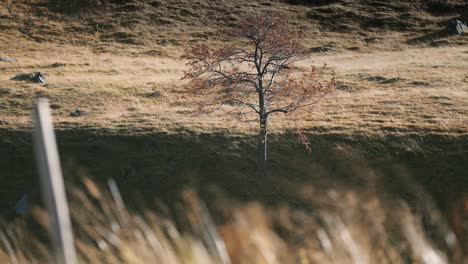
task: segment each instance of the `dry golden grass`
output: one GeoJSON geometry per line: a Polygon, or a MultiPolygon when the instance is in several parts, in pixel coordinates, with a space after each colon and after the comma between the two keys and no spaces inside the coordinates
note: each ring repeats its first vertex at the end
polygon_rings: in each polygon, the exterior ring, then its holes
{"type": "MultiPolygon", "coordinates": [[[[103,128],[145,132],[156,130],[174,131],[181,128],[198,131],[229,130],[239,133],[256,131],[255,115],[245,115],[240,124],[231,116],[224,115],[227,108],[211,115],[194,116],[189,113],[195,108],[194,100],[200,100],[184,93],[184,82],[180,80],[185,68],[183,61],[166,57],[136,56],[92,52],[91,48],[22,42],[22,45],[6,49],[2,52],[18,59],[18,63],[2,63],[0,75],[1,83],[0,120],[7,121],[1,126],[20,129],[30,127],[30,109],[35,97],[48,97],[55,107],[54,114],[58,128],[103,128]],[[16,74],[37,71],[45,72],[49,84],[42,85],[8,80],[16,74]],[[69,113],[78,108],[86,112],[83,117],[70,117],[69,113]],[[55,67],[53,63],[64,63],[64,67],[55,67]]],[[[422,134],[465,135],[468,131],[468,77],[465,72],[468,67],[468,53],[465,47],[403,49],[399,51],[345,52],[314,55],[296,64],[297,70],[305,70],[311,65],[326,64],[336,72],[339,83],[338,89],[299,122],[300,127],[313,133],[340,133],[351,134],[360,133],[379,136],[391,134],[422,134]]],[[[291,126],[281,115],[273,116],[272,126],[279,132],[291,126]]]]}
{"type": "Polygon", "coordinates": [[[436,43],[441,39],[450,43],[464,44],[466,39],[443,35],[432,37],[431,33],[440,33],[449,20],[463,14],[466,4],[463,0],[439,1],[434,0],[424,1],[400,1],[384,2],[376,0],[356,1],[334,1],[330,4],[322,6],[312,4],[308,7],[299,5],[290,5],[278,0],[261,0],[257,1],[241,0],[234,1],[230,0],[213,1],[199,0],[154,0],[146,1],[138,0],[115,4],[101,5],[90,12],[74,12],[66,14],[50,8],[49,0],[7,0],[0,3],[0,13],[2,17],[2,28],[7,34],[0,38],[7,40],[13,37],[24,38],[35,41],[88,46],[98,51],[111,51],[128,52],[129,44],[135,48],[136,53],[164,54],[171,55],[179,47],[188,45],[196,41],[209,41],[213,43],[219,43],[226,40],[225,29],[236,24],[241,16],[251,13],[276,13],[292,24],[307,28],[306,42],[309,46],[313,46],[330,43],[339,44],[340,49],[355,48],[364,41],[368,47],[378,46],[396,38],[404,42],[419,38],[428,43],[436,43]],[[439,11],[430,7],[439,2],[439,11]],[[389,29],[399,34],[389,33],[389,29]]]}
{"type": "MultiPolygon", "coordinates": [[[[415,212],[410,210],[406,202],[385,200],[385,195],[371,188],[360,190],[345,190],[339,185],[324,191],[308,186],[300,187],[298,195],[308,202],[308,207],[293,207],[286,204],[267,205],[260,202],[240,203],[217,191],[219,209],[227,213],[225,222],[215,224],[204,202],[192,190],[185,190],[178,202],[179,211],[175,220],[163,205],[159,212],[147,210],[135,211],[118,206],[109,195],[86,178],[83,187],[68,189],[71,200],[71,213],[76,237],[75,244],[80,263],[201,263],[205,264],[214,263],[278,264],[283,263],[409,263],[446,263],[453,258],[457,248],[452,232],[444,228],[445,223],[431,200],[426,198],[426,206],[415,212]],[[430,223],[439,225],[440,229],[434,230],[432,236],[427,235],[420,219],[429,215],[430,223]],[[445,236],[446,242],[434,240],[439,235],[445,236]]],[[[50,263],[54,259],[52,251],[44,238],[48,223],[47,214],[43,209],[37,207],[31,209],[27,215],[13,223],[3,224],[0,228],[0,262],[5,263],[50,263]]]]}
{"type": "MultiPolygon", "coordinates": [[[[325,63],[336,72],[339,88],[296,123],[287,122],[281,115],[274,116],[271,123],[273,132],[283,132],[296,125],[308,133],[358,138],[362,140],[366,137],[383,139],[397,135],[407,139],[406,146],[416,153],[425,136],[438,135],[461,139],[461,148],[465,147],[468,130],[468,49],[460,44],[467,43],[467,36],[444,36],[447,45],[436,47],[428,45],[409,46],[408,41],[442,29],[440,24],[453,16],[435,16],[410,10],[408,15],[416,21],[414,31],[362,29],[361,21],[350,20],[350,30],[339,32],[310,18],[309,8],[288,5],[274,1],[187,1],[135,1],[136,6],[115,6],[79,17],[64,15],[39,4],[46,0],[0,2],[0,54],[18,59],[17,63],[0,62],[0,129],[7,131],[31,129],[31,107],[36,97],[48,97],[52,106],[56,128],[64,130],[94,130],[131,135],[159,131],[176,133],[183,129],[196,132],[225,132],[229,135],[256,133],[257,126],[255,116],[226,116],[227,108],[211,115],[190,115],[199,98],[186,96],[181,78],[185,68],[184,62],[177,59],[184,48],[198,40],[221,46],[226,38],[223,31],[244,13],[271,11],[279,12],[290,22],[307,28],[306,47],[314,47],[332,44],[336,50],[323,54],[313,53],[295,66],[299,70],[325,63]],[[43,71],[49,83],[42,85],[8,80],[15,74],[43,71]],[[86,113],[80,117],[69,116],[77,108],[86,113]]],[[[384,259],[391,263],[421,262],[428,254],[444,260],[456,247],[453,236],[430,197],[410,189],[420,199],[409,209],[403,200],[380,194],[387,187],[377,171],[368,173],[357,169],[350,174],[365,180],[365,185],[360,188],[343,183],[341,179],[331,179],[323,167],[311,165],[309,159],[296,159],[292,152],[281,155],[281,160],[291,158],[288,168],[302,172],[308,177],[313,172],[313,184],[294,184],[287,174],[279,184],[283,195],[299,196],[306,208],[294,208],[286,198],[283,204],[267,205],[260,202],[245,203],[227,202],[220,205],[230,213],[227,222],[215,226],[226,244],[226,250],[234,263],[288,263],[292,260],[304,263],[380,263],[384,259]],[[435,215],[434,231],[453,244],[424,233],[425,221],[435,215]],[[411,210],[421,206],[426,218],[411,210]],[[324,189],[323,179],[329,183],[324,189]]],[[[119,233],[112,230],[111,220],[86,200],[82,200],[77,208],[94,212],[76,210],[74,216],[83,230],[77,244],[82,259],[136,263],[160,257],[163,252],[176,263],[211,259],[213,253],[202,244],[202,237],[178,230],[176,239],[161,231],[161,216],[152,219],[150,212],[143,218],[134,213],[125,213],[135,223],[119,233]],[[109,251],[99,248],[103,243],[111,244],[103,234],[113,233],[122,241],[119,245],[111,245],[109,251]],[[154,250],[154,234],[172,253],[154,250]],[[101,222],[90,225],[91,217],[98,217],[101,222]]],[[[27,262],[39,256],[50,259],[50,251],[39,243],[25,249],[21,242],[32,238],[22,227],[10,230],[9,225],[2,225],[9,242],[1,241],[0,260],[27,262]]],[[[372,15],[399,20],[397,14],[390,8],[372,15]]],[[[352,14],[360,10],[355,7],[341,4],[336,9],[352,14]]],[[[223,151],[241,152],[234,141],[231,148],[223,151]]],[[[345,146],[336,150],[345,155],[350,150],[345,146]]],[[[206,148],[223,148],[214,143],[206,148]]],[[[145,157],[153,163],[159,160],[145,157]]]]}
{"type": "MultiPolygon", "coordinates": [[[[46,0],[5,2],[0,5],[3,33],[0,37],[1,54],[18,58],[18,63],[0,63],[0,127],[23,129],[30,127],[30,108],[35,98],[42,96],[48,97],[56,108],[54,112],[59,128],[106,128],[132,133],[159,130],[175,131],[181,128],[198,131],[231,130],[235,132],[252,132],[256,130],[255,118],[245,115],[240,124],[221,112],[208,116],[190,116],[194,99],[184,95],[181,78],[185,63],[177,59],[185,47],[199,41],[220,45],[227,39],[226,29],[235,24],[242,15],[251,12],[272,12],[282,15],[288,22],[307,29],[305,38],[306,46],[313,47],[330,44],[337,51],[321,55],[312,53],[310,58],[298,63],[298,68],[306,70],[311,64],[320,65],[326,63],[336,71],[341,87],[311,113],[298,123],[300,127],[315,133],[361,133],[380,136],[390,134],[427,133],[449,135],[467,134],[468,53],[466,47],[454,45],[466,43],[467,36],[443,35],[439,37],[428,37],[427,44],[442,39],[450,45],[435,48],[407,45],[408,41],[442,30],[445,22],[456,16],[453,12],[434,16],[423,4],[401,2],[384,4],[370,0],[361,6],[359,1],[342,2],[321,7],[307,7],[299,5],[288,5],[281,1],[148,1],[136,1],[123,5],[113,4],[79,15],[66,15],[49,8],[46,0]],[[34,71],[44,72],[49,82],[47,86],[8,81],[13,75],[34,71]],[[84,117],[74,118],[68,114],[78,108],[87,112],[84,117]],[[344,18],[354,15],[345,21],[335,18],[341,11],[344,18]],[[404,21],[398,18],[402,11],[407,16],[404,21]],[[65,67],[54,67],[54,63],[64,63],[65,67]]],[[[277,115],[272,127],[281,132],[292,126],[277,115]]],[[[463,1],[453,0],[447,6],[463,5],[463,1]]]]}

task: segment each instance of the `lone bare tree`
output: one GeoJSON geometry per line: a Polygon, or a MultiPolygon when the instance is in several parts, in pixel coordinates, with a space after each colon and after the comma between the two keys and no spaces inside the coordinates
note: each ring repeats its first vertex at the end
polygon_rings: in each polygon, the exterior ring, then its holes
{"type": "Polygon", "coordinates": [[[188,49],[182,57],[187,60],[188,69],[185,73],[184,79],[190,80],[189,88],[204,97],[203,108],[208,109],[216,109],[225,104],[246,107],[258,116],[259,124],[258,153],[258,164],[265,173],[267,163],[268,123],[270,115],[277,113],[282,113],[289,116],[302,110],[308,110],[334,86],[333,78],[328,79],[324,78],[324,68],[311,67],[311,71],[301,74],[294,74],[291,64],[302,58],[305,54],[302,43],[303,37],[301,31],[295,29],[279,18],[271,16],[253,16],[242,19],[239,26],[231,31],[233,39],[238,44],[230,44],[221,48],[211,48],[204,44],[195,45],[188,49]]]}

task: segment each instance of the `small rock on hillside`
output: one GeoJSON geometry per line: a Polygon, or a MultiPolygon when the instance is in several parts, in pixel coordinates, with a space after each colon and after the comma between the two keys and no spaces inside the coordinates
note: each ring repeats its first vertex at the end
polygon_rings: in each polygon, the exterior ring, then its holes
{"type": "Polygon", "coordinates": [[[34,74],[33,73],[27,74],[21,74],[11,78],[11,80],[20,81],[28,81],[36,83],[47,83],[45,77],[42,73],[38,72],[34,74]]]}
{"type": "Polygon", "coordinates": [[[4,56],[0,56],[0,61],[5,62],[17,62],[17,60],[13,58],[4,56]]]}

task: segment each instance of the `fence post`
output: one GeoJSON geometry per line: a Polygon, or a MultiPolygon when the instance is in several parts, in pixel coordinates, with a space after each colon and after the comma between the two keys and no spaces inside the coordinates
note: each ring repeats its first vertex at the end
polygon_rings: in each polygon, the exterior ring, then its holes
{"type": "Polygon", "coordinates": [[[42,191],[49,215],[49,230],[56,253],[57,263],[72,264],[76,264],[76,255],[68,205],[66,198],[61,167],[58,152],[55,135],[53,128],[50,107],[47,99],[40,98],[34,107],[34,139],[36,159],[40,174],[42,191]]]}

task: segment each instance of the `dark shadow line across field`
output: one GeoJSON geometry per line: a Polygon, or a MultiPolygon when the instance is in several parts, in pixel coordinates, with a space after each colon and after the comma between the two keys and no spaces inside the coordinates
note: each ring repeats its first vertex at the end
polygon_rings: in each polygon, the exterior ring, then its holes
{"type": "MultiPolygon", "coordinates": [[[[372,181],[378,181],[393,193],[407,200],[417,200],[417,195],[405,184],[414,180],[420,183],[433,195],[440,206],[445,207],[454,199],[466,192],[468,185],[468,172],[467,137],[451,138],[437,136],[418,138],[392,137],[377,140],[361,137],[352,138],[336,135],[311,135],[312,152],[310,156],[294,135],[272,135],[270,171],[268,177],[264,177],[256,171],[255,154],[255,137],[215,134],[197,134],[186,132],[177,134],[157,133],[135,136],[103,134],[85,130],[57,131],[58,143],[63,164],[65,180],[70,183],[75,182],[83,175],[87,175],[103,185],[108,178],[114,178],[128,201],[138,201],[131,205],[137,207],[152,207],[156,198],[169,204],[177,198],[181,189],[188,186],[198,189],[206,199],[211,200],[209,189],[213,186],[217,186],[239,200],[260,200],[266,203],[286,202],[298,206],[309,206],[296,193],[298,187],[307,184],[325,190],[339,185],[366,186],[372,181]],[[401,167],[406,173],[400,173],[401,167]]],[[[34,201],[40,201],[38,178],[35,166],[30,133],[21,131],[0,130],[0,174],[1,188],[0,193],[1,215],[10,215],[17,199],[25,192],[30,194],[34,201]]]]}

